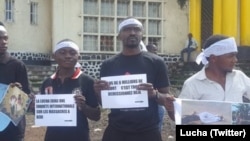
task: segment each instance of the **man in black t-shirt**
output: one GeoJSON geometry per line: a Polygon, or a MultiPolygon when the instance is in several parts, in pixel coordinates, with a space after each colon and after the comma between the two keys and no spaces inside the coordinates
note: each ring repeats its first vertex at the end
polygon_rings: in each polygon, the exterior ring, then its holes
{"type": "Polygon", "coordinates": [[[94,79],[81,71],[80,65],[76,65],[78,61],[79,55],[79,49],[78,45],[73,42],[73,41],[69,39],[65,39],[57,43],[53,51],[53,57],[58,66],[56,72],[50,77],[45,80],[42,84],[40,90],[41,94],[71,94],[74,99],[77,106],[77,125],[73,127],[65,126],[51,126],[47,128],[44,141],[90,141],[89,132],[88,119],[96,121],[100,119],[100,110],[97,98],[96,99],[95,93],[93,87],[94,79]]]}
{"type": "MultiPolygon", "coordinates": [[[[18,60],[10,55],[7,51],[8,47],[8,34],[6,29],[2,23],[0,21],[0,83],[6,84],[7,85],[12,84],[16,85],[21,88],[25,93],[30,94],[29,84],[28,80],[26,67],[24,63],[22,61],[18,60]]],[[[21,141],[24,139],[25,129],[26,124],[25,115],[16,127],[11,121],[8,125],[4,130],[0,132],[0,141],[21,141]]],[[[0,124],[2,124],[3,121],[0,121],[0,124]]]]}
{"type": "MultiPolygon", "coordinates": [[[[109,123],[104,133],[102,141],[162,141],[160,132],[158,126],[159,121],[158,108],[158,104],[164,105],[169,112],[169,116],[174,120],[173,113],[173,97],[169,93],[169,81],[166,66],[162,58],[154,54],[140,50],[140,43],[142,39],[143,28],[141,22],[134,18],[127,18],[120,23],[118,28],[119,33],[118,37],[121,41],[123,45],[122,52],[106,60],[102,63],[100,73],[100,77],[113,76],[123,75],[138,74],[146,74],[147,78],[147,83],[142,83],[137,86],[137,90],[146,90],[148,93],[148,99],[149,107],[143,108],[129,108],[111,109],[109,116],[109,123]]],[[[106,90],[110,88],[108,82],[101,80],[97,80],[94,85],[95,91],[101,103],[101,98],[100,96],[101,90],[106,90]]]]}

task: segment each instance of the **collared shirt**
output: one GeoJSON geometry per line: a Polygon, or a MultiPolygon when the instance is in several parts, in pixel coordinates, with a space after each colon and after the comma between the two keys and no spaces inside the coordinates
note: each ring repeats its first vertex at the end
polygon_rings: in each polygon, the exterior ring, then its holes
{"type": "Polygon", "coordinates": [[[205,72],[205,67],[203,67],[203,69],[192,76],[185,81],[181,92],[179,96],[179,98],[183,99],[204,100],[226,101],[231,102],[243,102],[243,96],[247,97],[245,98],[250,98],[250,78],[246,76],[243,72],[238,70],[234,70],[226,75],[226,79],[225,90],[223,88],[220,84],[207,78],[205,72]]]}
{"type": "Polygon", "coordinates": [[[191,48],[197,48],[198,46],[197,41],[193,38],[191,38],[191,40],[190,47],[189,44],[189,39],[186,40],[185,48],[188,48],[188,45],[190,49],[191,48]]]}
{"type": "MultiPolygon", "coordinates": [[[[54,87],[53,88],[53,94],[74,94],[77,92],[81,92],[79,93],[83,94],[86,99],[86,104],[89,106],[94,108],[98,106],[98,102],[96,96],[95,96],[93,87],[94,79],[88,75],[84,74],[79,68],[76,68],[74,73],[71,77],[65,78],[64,82],[61,82],[60,78],[58,77],[58,73],[55,73],[50,77],[45,80],[40,88],[41,94],[45,94],[45,89],[50,86],[54,87]]],[[[52,127],[54,126],[47,127],[47,128],[46,132],[44,141],[70,141],[68,140],[77,141],[89,141],[89,131],[88,120],[86,116],[77,108],[77,126],[73,127],[64,126],[52,127]]]]}

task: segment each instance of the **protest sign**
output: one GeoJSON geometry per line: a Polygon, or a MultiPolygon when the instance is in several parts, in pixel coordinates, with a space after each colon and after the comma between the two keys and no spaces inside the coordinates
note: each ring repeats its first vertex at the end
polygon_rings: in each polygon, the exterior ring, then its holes
{"type": "Polygon", "coordinates": [[[40,126],[76,126],[76,106],[73,94],[52,94],[48,95],[36,95],[35,102],[35,125],[40,126]]]}
{"type": "Polygon", "coordinates": [[[103,90],[101,91],[102,105],[103,108],[133,108],[144,107],[148,107],[148,96],[147,91],[141,90],[136,90],[136,87],[141,83],[145,83],[147,82],[146,78],[146,74],[138,74],[134,75],[127,75],[117,76],[103,77],[100,79],[108,81],[110,88],[109,90],[103,90]]]}
{"type": "Polygon", "coordinates": [[[12,121],[14,125],[18,125],[18,124],[23,117],[26,113],[28,109],[29,105],[31,101],[27,94],[20,89],[18,87],[14,86],[7,85],[0,83],[0,107],[1,115],[5,114],[6,115],[4,119],[8,118],[7,117],[12,121]]]}

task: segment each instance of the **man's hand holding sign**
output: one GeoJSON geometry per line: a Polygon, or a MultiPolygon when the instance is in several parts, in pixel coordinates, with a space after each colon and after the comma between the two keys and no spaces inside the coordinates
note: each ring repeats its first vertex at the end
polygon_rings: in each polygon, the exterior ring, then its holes
{"type": "Polygon", "coordinates": [[[101,79],[106,81],[108,83],[103,83],[105,84],[109,84],[105,86],[109,88],[106,90],[101,91],[101,96],[102,104],[103,108],[127,108],[144,107],[148,107],[148,100],[147,91],[143,90],[139,90],[137,89],[139,84],[141,83],[145,83],[146,81],[146,77],[145,73],[140,75],[128,75],[118,76],[102,77],[101,79]]]}
{"type": "Polygon", "coordinates": [[[118,76],[102,77],[101,80],[97,80],[94,85],[94,86],[97,96],[102,104],[103,109],[104,108],[123,108],[148,107],[148,99],[155,99],[160,105],[164,105],[167,110],[168,111],[171,118],[174,119],[174,109],[172,101],[174,100],[174,97],[168,93],[164,94],[170,90],[166,89],[168,90],[156,90],[151,83],[147,83],[146,76],[145,74],[137,74],[135,75],[126,75],[118,76]]]}

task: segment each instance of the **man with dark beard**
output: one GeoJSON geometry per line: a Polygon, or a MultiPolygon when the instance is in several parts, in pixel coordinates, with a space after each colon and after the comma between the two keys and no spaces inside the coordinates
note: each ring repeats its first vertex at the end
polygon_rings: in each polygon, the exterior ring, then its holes
{"type": "MultiPolygon", "coordinates": [[[[158,127],[159,119],[158,108],[158,104],[165,106],[168,111],[170,117],[174,120],[173,105],[173,96],[169,94],[169,85],[170,85],[168,77],[167,68],[162,58],[154,54],[140,50],[140,43],[142,39],[143,31],[143,27],[141,22],[136,19],[131,17],[124,20],[120,23],[118,29],[119,33],[118,37],[122,43],[123,47],[122,52],[106,60],[102,63],[100,73],[100,77],[115,76],[135,74],[146,74],[147,78],[147,83],[142,83],[137,86],[137,90],[146,90],[148,94],[148,107],[140,108],[127,108],[111,109],[109,116],[109,123],[104,133],[102,141],[162,141],[161,135],[158,127]]],[[[108,82],[103,80],[97,80],[94,85],[95,91],[101,103],[101,90],[108,90],[109,86],[108,82]]]]}
{"type": "MultiPolygon", "coordinates": [[[[6,29],[2,23],[0,21],[0,83],[2,83],[8,85],[10,84],[15,85],[22,89],[24,92],[31,95],[30,92],[28,79],[26,67],[24,63],[22,61],[18,60],[10,55],[7,50],[8,48],[8,34],[6,29]]],[[[11,121],[6,124],[3,123],[6,122],[2,120],[1,119],[0,124],[4,125],[3,124],[7,126],[3,131],[0,129],[0,141],[23,141],[25,130],[26,122],[25,117],[25,115],[16,127],[11,121]]]]}

